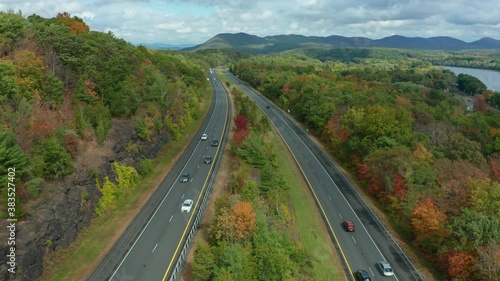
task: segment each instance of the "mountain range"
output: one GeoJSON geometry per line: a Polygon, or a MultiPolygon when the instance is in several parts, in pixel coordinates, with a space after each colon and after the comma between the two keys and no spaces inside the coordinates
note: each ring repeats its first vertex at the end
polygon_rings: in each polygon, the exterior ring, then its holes
{"type": "Polygon", "coordinates": [[[471,42],[466,42],[455,38],[443,36],[426,38],[418,37],[408,37],[397,35],[390,36],[380,39],[371,39],[364,37],[347,37],[335,35],[324,37],[317,36],[289,35],[278,35],[262,37],[245,33],[222,33],[213,37],[204,43],[191,47],[180,49],[183,51],[188,51],[204,49],[228,49],[251,53],[271,53],[300,48],[323,48],[327,49],[336,48],[363,47],[377,47],[394,48],[415,49],[438,50],[484,49],[500,49],[500,40],[487,37],[471,42]]]}

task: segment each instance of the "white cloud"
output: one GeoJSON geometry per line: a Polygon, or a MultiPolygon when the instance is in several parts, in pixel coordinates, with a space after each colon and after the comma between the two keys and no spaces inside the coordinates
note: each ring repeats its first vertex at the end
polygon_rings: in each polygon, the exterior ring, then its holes
{"type": "Polygon", "coordinates": [[[94,30],[106,32],[111,31],[117,36],[133,43],[146,43],[159,42],[175,44],[201,43],[221,32],[244,32],[261,36],[281,34],[297,34],[323,36],[333,35],[352,36],[365,36],[375,39],[395,34],[424,37],[437,36],[450,36],[467,41],[473,41],[485,36],[500,39],[500,1],[492,0],[473,2],[466,0],[361,0],[357,1],[343,0],[249,0],[85,0],[49,1],[29,0],[1,0],[0,9],[6,11],[7,9],[20,10],[26,15],[37,14],[43,17],[55,17],[58,13],[67,12],[82,19],[94,30]]]}

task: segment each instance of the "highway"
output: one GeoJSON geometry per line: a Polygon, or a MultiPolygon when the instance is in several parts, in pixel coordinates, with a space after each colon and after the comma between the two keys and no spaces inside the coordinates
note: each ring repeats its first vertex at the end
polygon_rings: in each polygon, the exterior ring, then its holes
{"type": "Polygon", "coordinates": [[[311,190],[329,231],[336,248],[344,262],[344,267],[348,276],[353,277],[354,272],[361,270],[367,270],[372,280],[424,280],[382,224],[345,177],[328,157],[309,137],[306,131],[296,124],[288,114],[274,105],[263,96],[232,75],[228,73],[230,80],[256,102],[261,109],[269,118],[284,140],[295,159],[311,190]],[[395,275],[391,277],[384,277],[377,271],[375,264],[380,261],[388,261],[392,265],[395,275]],[[345,220],[352,220],[356,227],[356,232],[346,232],[341,224],[345,220]]]}
{"type": "Polygon", "coordinates": [[[228,130],[230,115],[228,96],[215,74],[210,72],[208,77],[213,87],[214,98],[206,120],[185,151],[161,184],[104,259],[88,280],[95,281],[109,280],[114,281],[137,280],[168,280],[179,255],[184,241],[193,223],[193,218],[200,206],[200,201],[216,163],[222,152],[225,136],[228,130]],[[190,213],[181,213],[181,205],[185,199],[194,199],[194,206],[190,213]],[[190,174],[190,178],[187,183],[179,183],[179,176],[186,172],[190,174]],[[205,154],[213,157],[212,163],[206,165],[203,161],[205,154]],[[211,139],[218,139],[219,145],[215,147],[211,145],[211,139]],[[202,133],[209,135],[207,140],[200,140],[202,133]]]}

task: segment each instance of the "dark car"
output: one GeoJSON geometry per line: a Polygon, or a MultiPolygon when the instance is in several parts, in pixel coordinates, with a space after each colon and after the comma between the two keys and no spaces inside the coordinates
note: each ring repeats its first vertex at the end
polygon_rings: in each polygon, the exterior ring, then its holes
{"type": "Polygon", "coordinates": [[[349,220],[343,222],[343,225],[346,231],[350,232],[354,232],[355,231],[355,227],[353,222],[349,220]]]}
{"type": "Polygon", "coordinates": [[[357,281],[371,281],[371,279],[367,271],[363,270],[359,270],[355,273],[355,277],[357,281]]]}
{"type": "Polygon", "coordinates": [[[206,164],[210,164],[212,161],[212,157],[207,155],[205,156],[204,157],[203,163],[204,162],[206,164]]]}
{"type": "Polygon", "coordinates": [[[181,176],[179,180],[182,183],[186,183],[188,182],[190,178],[190,174],[188,173],[185,173],[181,174],[181,176]]]}
{"type": "Polygon", "coordinates": [[[218,140],[217,139],[213,139],[211,142],[211,146],[215,147],[218,146],[218,140]]]}

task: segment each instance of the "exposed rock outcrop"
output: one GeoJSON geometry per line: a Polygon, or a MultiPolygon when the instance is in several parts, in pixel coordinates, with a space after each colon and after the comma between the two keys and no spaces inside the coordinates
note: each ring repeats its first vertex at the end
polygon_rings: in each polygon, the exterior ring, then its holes
{"type": "MultiPolygon", "coordinates": [[[[83,167],[62,180],[47,183],[42,195],[35,201],[25,204],[22,208],[25,215],[16,225],[16,255],[17,271],[15,275],[8,273],[7,257],[10,247],[6,242],[9,234],[6,230],[7,222],[3,219],[0,234],[0,280],[33,280],[42,275],[44,257],[47,251],[52,251],[58,248],[66,248],[74,241],[80,231],[91,224],[94,213],[95,207],[101,195],[95,184],[95,180],[89,167],[83,167]]],[[[106,175],[113,179],[115,175],[111,163],[115,161],[137,168],[140,161],[146,158],[155,158],[163,144],[171,140],[169,133],[164,130],[159,134],[153,136],[150,142],[145,142],[138,139],[133,126],[130,122],[114,120],[105,145],[99,148],[109,150],[104,153],[96,153],[90,166],[97,167],[102,178],[106,175]],[[140,147],[140,151],[127,151],[126,147],[130,143],[135,143],[140,147]]]]}

